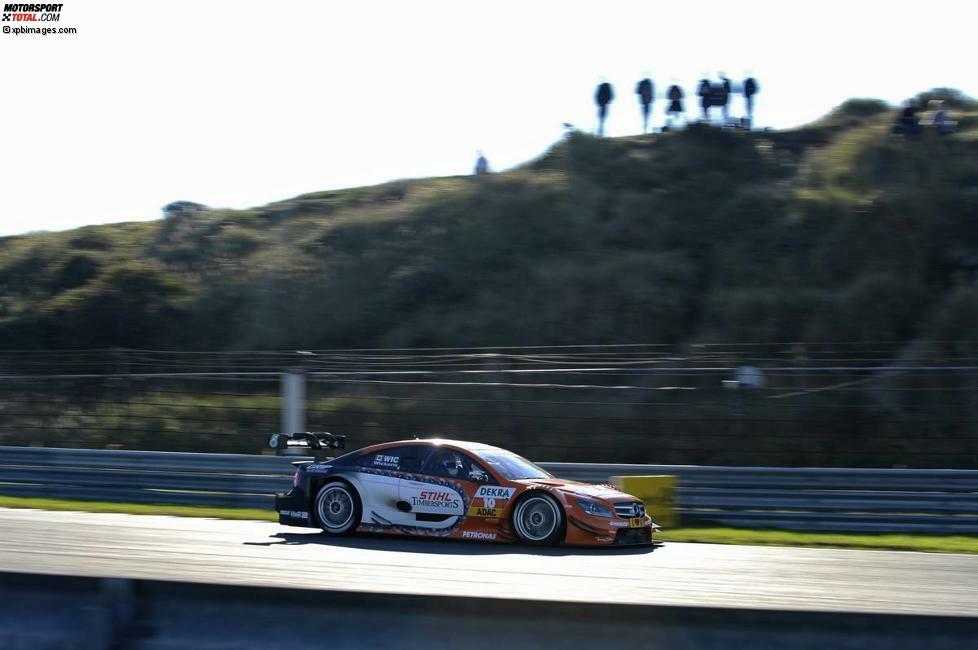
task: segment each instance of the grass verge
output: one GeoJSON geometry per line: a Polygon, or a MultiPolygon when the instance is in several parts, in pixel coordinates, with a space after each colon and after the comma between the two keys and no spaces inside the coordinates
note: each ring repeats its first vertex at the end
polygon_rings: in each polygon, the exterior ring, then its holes
{"type": "Polygon", "coordinates": [[[859,534],[808,532],[798,532],[771,530],[720,528],[681,528],[661,532],[657,537],[665,541],[749,545],[819,547],[959,553],[978,553],[978,536],[880,534],[859,534]]]}
{"type": "Polygon", "coordinates": [[[25,508],[58,511],[77,511],[107,513],[115,513],[217,518],[224,519],[277,521],[277,513],[271,510],[178,505],[139,504],[58,499],[0,496],[0,507],[11,508],[25,508]]]}
{"type": "MultiPolygon", "coordinates": [[[[679,528],[660,532],[656,537],[664,541],[723,544],[867,549],[958,553],[978,553],[978,537],[957,536],[880,534],[810,533],[769,530],[722,528],[679,528]]],[[[277,521],[277,513],[270,510],[173,505],[140,504],[0,496],[0,508],[26,508],[59,511],[75,511],[159,515],[245,520],[277,521]]]]}

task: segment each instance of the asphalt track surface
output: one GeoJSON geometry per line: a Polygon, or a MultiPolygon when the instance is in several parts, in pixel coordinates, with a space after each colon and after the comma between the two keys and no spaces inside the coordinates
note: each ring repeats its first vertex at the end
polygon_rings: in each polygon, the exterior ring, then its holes
{"type": "Polygon", "coordinates": [[[344,590],[387,593],[434,594],[569,601],[737,607],[747,608],[978,616],[978,556],[905,552],[761,547],[670,543],[659,549],[540,549],[501,544],[379,537],[328,538],[312,529],[291,528],[265,522],[10,509],[0,509],[0,571],[344,590]]]}

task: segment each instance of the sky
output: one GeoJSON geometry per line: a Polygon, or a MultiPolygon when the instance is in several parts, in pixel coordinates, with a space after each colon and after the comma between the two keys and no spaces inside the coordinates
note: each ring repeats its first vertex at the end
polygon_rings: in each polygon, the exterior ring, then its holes
{"type": "Polygon", "coordinates": [[[59,27],[76,27],[77,34],[0,34],[0,235],[160,217],[160,207],[174,200],[190,200],[217,207],[245,208],[314,191],[373,184],[396,179],[471,173],[479,149],[495,170],[510,168],[540,155],[562,136],[564,121],[591,132],[595,126],[594,88],[604,77],[616,88],[605,135],[632,135],[642,129],[635,85],[646,74],[657,84],[653,124],[662,124],[666,86],[679,82],[691,96],[700,77],[724,72],[737,81],[749,72],[760,82],[755,124],[779,129],[815,120],[849,97],[876,97],[895,103],[929,88],[947,85],[978,96],[972,37],[978,4],[967,1],[941,3],[807,0],[672,3],[546,1],[444,2],[188,0],[64,0],[59,27]]]}

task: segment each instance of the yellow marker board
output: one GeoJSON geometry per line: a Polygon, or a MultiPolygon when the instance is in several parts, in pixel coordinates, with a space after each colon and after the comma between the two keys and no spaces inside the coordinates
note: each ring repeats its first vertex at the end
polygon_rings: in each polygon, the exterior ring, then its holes
{"type": "Polygon", "coordinates": [[[647,511],[652,517],[654,522],[664,527],[672,527],[677,525],[678,521],[675,509],[675,489],[676,477],[669,475],[657,476],[619,476],[611,478],[613,484],[624,492],[636,496],[645,503],[647,511]]]}

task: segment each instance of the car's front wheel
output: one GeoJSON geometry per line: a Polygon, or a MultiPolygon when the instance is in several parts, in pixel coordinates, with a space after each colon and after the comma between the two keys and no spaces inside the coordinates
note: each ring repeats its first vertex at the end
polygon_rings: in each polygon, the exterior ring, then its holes
{"type": "Polygon", "coordinates": [[[334,481],[326,483],[319,491],[315,501],[315,512],[319,525],[325,533],[333,535],[343,535],[352,532],[359,524],[362,508],[360,499],[355,489],[344,481],[334,481]]]}
{"type": "Polygon", "coordinates": [[[513,526],[520,540],[528,544],[537,545],[555,545],[562,540],[565,528],[565,519],[563,509],[559,503],[552,497],[544,493],[536,494],[531,493],[518,502],[513,512],[513,526]]]}

